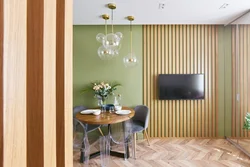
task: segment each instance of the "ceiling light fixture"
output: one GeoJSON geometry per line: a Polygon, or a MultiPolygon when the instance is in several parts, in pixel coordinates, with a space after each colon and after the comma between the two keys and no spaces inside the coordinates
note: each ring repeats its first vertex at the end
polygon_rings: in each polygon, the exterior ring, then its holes
{"type": "Polygon", "coordinates": [[[132,41],[132,21],[134,21],[134,17],[132,16],[128,16],[127,18],[130,22],[130,53],[126,56],[123,58],[123,60],[125,67],[133,67],[137,65],[138,64],[138,60],[135,54],[134,54],[132,46],[133,46],[132,41]]]}
{"type": "Polygon", "coordinates": [[[102,15],[102,18],[105,19],[105,35],[101,33],[97,34],[96,38],[97,40],[98,41],[102,43],[102,45],[98,50],[98,55],[104,59],[109,59],[118,55],[119,55],[119,50],[121,47],[121,41],[123,37],[123,34],[120,32],[114,33],[113,22],[113,17],[114,19],[113,12],[114,14],[113,10],[116,9],[116,4],[112,3],[109,3],[108,6],[109,9],[111,9],[111,33],[108,34],[107,31],[107,21],[109,18],[109,16],[107,15],[102,15]],[[103,56],[104,55],[106,56],[103,56]],[[106,58],[107,57],[109,58],[106,58]]]}
{"type": "MultiPolygon", "coordinates": [[[[97,52],[99,57],[103,60],[108,60],[116,56],[117,54],[118,56],[118,52],[113,50],[109,48],[107,48],[102,45],[98,48],[97,52]]],[[[102,17],[105,21],[105,35],[101,33],[97,34],[96,38],[98,42],[104,43],[102,42],[105,40],[105,36],[107,35],[107,20],[109,19],[109,15],[107,14],[103,14],[102,17]]]]}

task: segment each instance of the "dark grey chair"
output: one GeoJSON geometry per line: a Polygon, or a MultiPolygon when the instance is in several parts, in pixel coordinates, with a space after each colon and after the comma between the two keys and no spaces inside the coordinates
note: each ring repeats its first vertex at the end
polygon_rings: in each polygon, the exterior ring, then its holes
{"type": "MultiPolygon", "coordinates": [[[[86,131],[88,132],[86,133],[91,132],[97,129],[98,129],[102,136],[104,136],[102,130],[100,129],[100,125],[93,125],[89,124],[86,126],[87,125],[83,123],[84,127],[87,127],[86,131]]],[[[77,113],[79,113],[79,112],[87,109],[87,107],[81,106],[75,106],[73,109],[73,118],[75,118],[77,113]]]]}
{"type": "Polygon", "coordinates": [[[149,118],[150,114],[150,111],[148,107],[144,105],[139,105],[134,108],[135,112],[135,114],[133,118],[132,117],[133,122],[133,126],[132,131],[134,135],[134,148],[135,146],[134,151],[135,149],[134,155],[135,157],[136,147],[136,136],[137,132],[141,132],[144,131],[144,133],[147,139],[148,145],[150,146],[149,138],[146,130],[148,127],[149,118]]]}

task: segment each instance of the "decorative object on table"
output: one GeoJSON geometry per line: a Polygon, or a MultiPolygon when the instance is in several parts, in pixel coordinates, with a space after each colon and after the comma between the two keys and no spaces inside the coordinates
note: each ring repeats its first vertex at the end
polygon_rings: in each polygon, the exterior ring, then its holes
{"type": "Polygon", "coordinates": [[[109,111],[110,113],[114,111],[115,110],[115,106],[112,104],[108,104],[101,106],[101,109],[104,111],[109,111]]]}
{"type": "Polygon", "coordinates": [[[248,113],[250,112],[246,113],[245,120],[244,124],[243,129],[250,130],[250,113],[248,113]]]}
{"type": "Polygon", "coordinates": [[[86,87],[86,88],[82,90],[82,94],[83,93],[90,91],[93,91],[94,95],[98,100],[98,105],[101,106],[102,106],[106,104],[106,99],[107,101],[108,96],[113,95],[115,90],[116,90],[118,86],[121,86],[121,84],[117,83],[110,84],[106,82],[102,81],[103,82],[96,82],[92,83],[86,87]]]}
{"type": "Polygon", "coordinates": [[[116,105],[115,108],[116,111],[118,111],[122,109],[122,106],[116,105]]]}
{"type": "Polygon", "coordinates": [[[128,55],[123,58],[123,60],[125,67],[133,67],[137,65],[138,64],[138,60],[134,52],[133,53],[132,45],[133,47],[132,40],[132,22],[134,19],[134,17],[132,16],[128,16],[127,18],[130,22],[130,53],[128,53],[128,55]]]}

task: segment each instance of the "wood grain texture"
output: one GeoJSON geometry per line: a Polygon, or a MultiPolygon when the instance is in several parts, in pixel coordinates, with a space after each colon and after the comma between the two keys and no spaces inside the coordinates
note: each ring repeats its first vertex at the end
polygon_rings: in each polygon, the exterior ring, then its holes
{"type": "Polygon", "coordinates": [[[65,127],[65,137],[64,135],[65,141],[65,152],[64,150],[65,158],[65,167],[72,167],[73,165],[72,161],[73,157],[73,146],[72,148],[73,139],[74,138],[70,137],[73,133],[73,127],[72,129],[73,121],[72,107],[73,105],[73,75],[73,48],[72,50],[73,44],[73,33],[73,2],[72,0],[65,0],[65,9],[64,7],[65,14],[64,21],[65,19],[64,26],[64,32],[65,36],[64,37],[65,45],[64,49],[65,55],[64,53],[65,58],[64,69],[65,67],[64,79],[65,85],[64,86],[65,92],[64,90],[65,96],[64,102],[65,111],[64,109],[65,115],[64,121],[65,127]]]}
{"type": "Polygon", "coordinates": [[[87,124],[94,124],[98,125],[99,124],[103,125],[108,124],[113,124],[123,122],[127,120],[132,118],[134,116],[135,112],[132,108],[124,107],[121,108],[124,110],[130,110],[131,112],[130,114],[124,115],[119,115],[115,113],[111,113],[107,112],[96,116],[97,115],[89,114],[85,114],[77,113],[76,118],[81,121],[87,124]]]}
{"type": "Polygon", "coordinates": [[[250,88],[249,84],[250,78],[249,66],[250,60],[249,56],[250,52],[249,48],[250,40],[250,25],[239,25],[238,27],[234,26],[232,28],[232,58],[233,74],[232,78],[233,86],[233,93],[232,97],[236,97],[239,93],[239,102],[236,101],[236,98],[232,98],[232,137],[249,137],[249,133],[245,130],[242,127],[244,123],[244,118],[246,114],[246,112],[248,112],[250,108],[250,97],[249,99],[250,92],[250,88]]]}
{"type": "Polygon", "coordinates": [[[26,35],[27,29],[27,20],[26,22],[27,14],[27,5],[26,0],[9,0],[4,2],[4,38],[3,42],[4,48],[3,54],[4,74],[3,78],[4,96],[3,112],[4,116],[4,137],[3,135],[4,143],[4,163],[3,167],[12,167],[16,166],[25,167],[27,166],[27,158],[26,151],[27,143],[26,138],[27,133],[26,108],[26,52],[27,45],[26,44],[27,39],[26,35]]]}
{"type": "Polygon", "coordinates": [[[27,86],[27,147],[27,167],[33,167],[35,166],[40,167],[44,167],[44,148],[43,123],[43,113],[44,109],[43,102],[43,49],[44,22],[44,6],[43,0],[34,1],[32,0],[27,0],[27,86]]]}
{"type": "Polygon", "coordinates": [[[56,13],[57,18],[56,19],[56,108],[56,137],[57,165],[58,167],[65,166],[65,135],[65,121],[64,123],[65,117],[65,65],[65,14],[65,0],[57,0],[56,13]]]}
{"type": "Polygon", "coordinates": [[[0,167],[3,167],[4,162],[2,161],[4,160],[3,156],[4,150],[3,131],[4,116],[3,105],[3,66],[4,68],[3,63],[3,43],[4,37],[3,39],[4,30],[3,25],[4,27],[4,1],[2,0],[0,0],[0,167]]]}
{"type": "Polygon", "coordinates": [[[58,166],[63,167],[71,167],[73,154],[72,147],[72,129],[72,7],[72,0],[39,0],[35,1],[31,0],[0,0],[0,76],[1,80],[0,87],[0,106],[1,110],[0,119],[0,137],[0,166],[41,167],[47,166],[52,167],[58,166]]]}
{"type": "Polygon", "coordinates": [[[43,139],[44,145],[44,166],[52,167],[56,167],[56,0],[44,0],[44,24],[43,57],[43,95],[44,93],[43,100],[43,116],[44,140],[43,139]]]}
{"type": "MultiPolygon", "coordinates": [[[[151,138],[149,147],[146,140],[141,140],[137,142],[137,156],[136,160],[130,158],[126,161],[121,158],[110,156],[110,167],[145,167],[143,166],[152,167],[198,167],[196,166],[205,167],[221,167],[225,166],[230,167],[239,167],[241,166],[246,167],[250,166],[250,159],[244,154],[234,146],[228,142],[224,139],[185,138],[151,138]]],[[[99,167],[101,163],[99,155],[98,157],[89,160],[89,167],[99,167]]],[[[81,167],[85,165],[79,163],[80,153],[78,152],[74,152],[74,167],[81,167]]],[[[245,148],[250,149],[249,144],[250,140],[240,140],[240,142],[245,148]]],[[[95,150],[99,149],[99,144],[97,142],[92,145],[91,149],[95,150]]],[[[123,150],[123,148],[118,147],[117,150],[123,150]]]]}
{"type": "Polygon", "coordinates": [[[203,25],[151,25],[149,26],[144,26],[144,44],[146,47],[144,50],[144,95],[144,104],[148,106],[151,110],[150,122],[148,132],[151,137],[217,137],[217,97],[216,99],[217,93],[216,89],[217,81],[216,76],[218,48],[217,26],[203,25]],[[205,100],[158,100],[158,95],[157,78],[158,74],[196,74],[199,73],[205,73],[205,100]],[[166,122],[166,126],[162,127],[162,122],[166,122]]]}

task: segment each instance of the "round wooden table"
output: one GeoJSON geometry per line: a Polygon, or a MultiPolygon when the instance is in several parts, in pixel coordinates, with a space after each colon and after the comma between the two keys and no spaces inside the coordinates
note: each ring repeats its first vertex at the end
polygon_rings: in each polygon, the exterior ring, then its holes
{"type": "Polygon", "coordinates": [[[122,110],[130,110],[131,112],[130,114],[124,115],[119,115],[115,113],[109,113],[109,111],[104,112],[106,113],[101,113],[100,115],[86,114],[77,113],[76,116],[76,117],[78,120],[83,122],[87,124],[97,124],[101,125],[106,124],[111,124],[123,122],[130,119],[134,116],[135,112],[132,108],[126,107],[122,107],[122,110]]]}
{"type": "MultiPolygon", "coordinates": [[[[128,120],[129,120],[135,115],[135,111],[131,108],[127,107],[122,107],[122,110],[130,110],[131,112],[130,114],[124,115],[119,115],[114,112],[110,113],[111,112],[107,111],[104,113],[99,114],[101,115],[85,114],[77,113],[76,116],[77,119],[82,122],[86,124],[94,124],[101,125],[108,124],[108,135],[110,136],[111,140],[113,139],[110,132],[110,126],[111,124],[120,123],[122,122],[123,123],[128,120]]],[[[125,154],[123,153],[112,151],[110,151],[110,155],[111,155],[123,158],[125,154]]],[[[101,152],[95,152],[97,153],[92,153],[89,158],[93,158],[101,154],[99,153],[101,152]]],[[[126,158],[129,158],[129,150],[128,145],[127,143],[125,151],[127,156],[126,158]]],[[[84,161],[84,152],[81,152],[80,161],[82,164],[84,161]]]]}

